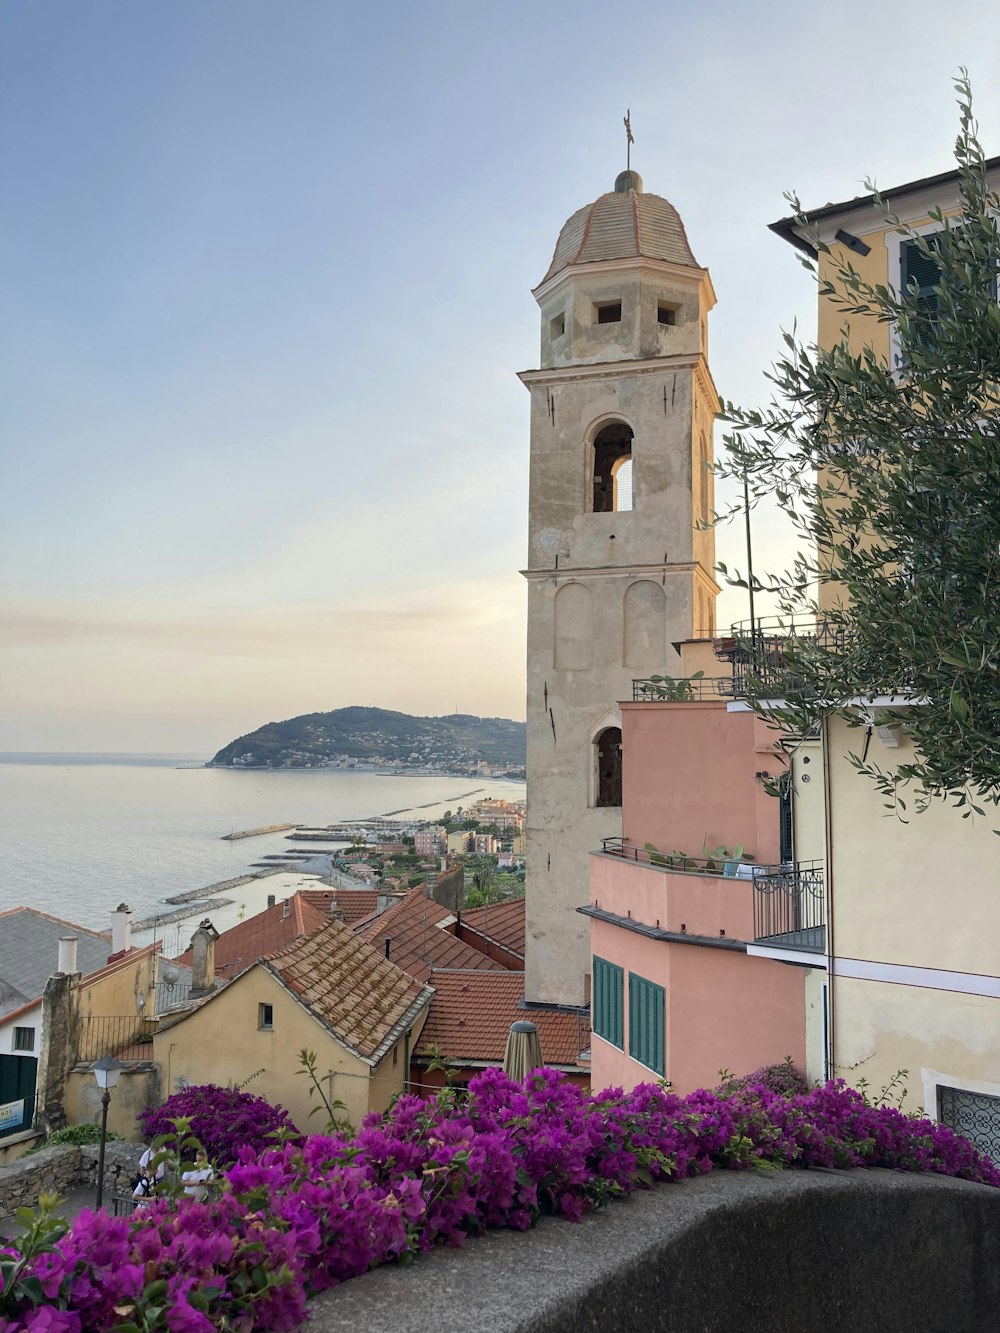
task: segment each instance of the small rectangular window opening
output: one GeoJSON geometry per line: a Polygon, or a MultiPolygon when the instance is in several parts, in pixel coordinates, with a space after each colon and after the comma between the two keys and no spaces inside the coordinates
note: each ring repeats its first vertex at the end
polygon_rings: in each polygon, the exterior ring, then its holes
{"type": "Polygon", "coordinates": [[[260,1003],[258,1008],[259,1012],[258,1025],[261,1030],[273,1030],[273,1005],[265,1003],[260,1003]]]}
{"type": "Polygon", "coordinates": [[[14,1027],[14,1051],[33,1051],[35,1044],[35,1029],[27,1027],[14,1027]]]}
{"type": "Polygon", "coordinates": [[[622,301],[595,303],[596,323],[603,324],[621,322],[622,316],[622,301]]]}
{"type": "Polygon", "coordinates": [[[565,313],[563,312],[550,319],[550,337],[554,340],[564,335],[565,331],[565,313]]]}
{"type": "Polygon", "coordinates": [[[678,308],[665,302],[658,302],[657,315],[658,323],[662,325],[673,326],[677,325],[677,318],[678,308]]]}

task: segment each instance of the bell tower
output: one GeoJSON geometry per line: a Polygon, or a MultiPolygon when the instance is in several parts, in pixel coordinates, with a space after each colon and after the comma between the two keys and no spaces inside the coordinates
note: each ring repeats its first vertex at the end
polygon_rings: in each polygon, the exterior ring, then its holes
{"type": "Polygon", "coordinates": [[[714,533],[698,526],[712,514],[712,430],[719,403],[707,364],[707,316],[716,301],[709,274],[695,262],[679,215],[667,200],[644,192],[638,172],[621,172],[613,190],[572,215],[562,228],[548,272],[533,293],[541,310],[541,368],[519,374],[531,394],[527,651],[526,1000],[580,1006],[588,1000],[589,922],[575,910],[588,902],[589,855],[607,837],[622,834],[620,701],[632,699],[632,679],[678,672],[679,659],[673,643],[714,633],[714,533]]]}

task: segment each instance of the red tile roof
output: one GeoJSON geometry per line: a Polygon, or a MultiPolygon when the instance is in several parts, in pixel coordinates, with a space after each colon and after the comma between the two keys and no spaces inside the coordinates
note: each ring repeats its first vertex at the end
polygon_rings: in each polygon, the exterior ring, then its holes
{"type": "Polygon", "coordinates": [[[261,962],[322,1024],[361,1056],[377,1062],[429,1002],[432,993],[337,920],[330,920],[323,928],[295,942],[261,962]]]}
{"type": "Polygon", "coordinates": [[[384,940],[390,939],[390,958],[411,975],[421,981],[428,980],[432,969],[466,969],[499,970],[503,965],[455,937],[451,930],[456,921],[455,915],[425,895],[420,886],[410,890],[399,903],[371,919],[359,924],[356,932],[384,954],[384,940]]]}
{"type": "Polygon", "coordinates": [[[351,927],[377,911],[378,890],[364,888],[317,891],[313,890],[301,891],[307,901],[326,899],[323,908],[325,916],[330,914],[330,903],[331,899],[337,904],[345,924],[351,927]]]}
{"type": "Polygon", "coordinates": [[[523,1008],[524,974],[510,971],[433,971],[430,979],[435,991],[426,1023],[413,1053],[415,1057],[428,1056],[430,1047],[437,1047],[445,1058],[496,1064],[502,1063],[512,1022],[528,1019],[537,1025],[545,1065],[577,1067],[581,1049],[589,1047],[589,1026],[587,1020],[572,1013],[554,1009],[523,1008]]]}
{"type": "Polygon", "coordinates": [[[462,926],[473,930],[523,958],[525,954],[525,901],[524,896],[495,904],[461,911],[462,926]]]}
{"type": "MultiPolygon", "coordinates": [[[[221,980],[229,980],[261,958],[320,928],[329,918],[329,909],[314,901],[320,894],[296,892],[287,902],[281,901],[220,934],[215,944],[215,974],[221,980]]],[[[189,968],[192,964],[192,955],[189,949],[174,961],[189,968]]]]}

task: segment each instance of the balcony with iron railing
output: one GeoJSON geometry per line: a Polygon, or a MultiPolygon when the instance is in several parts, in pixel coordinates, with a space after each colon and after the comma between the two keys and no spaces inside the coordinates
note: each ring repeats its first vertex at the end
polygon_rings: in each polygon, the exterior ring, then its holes
{"type": "Polygon", "coordinates": [[[849,642],[849,627],[811,613],[801,617],[769,617],[733,623],[729,633],[713,640],[715,658],[730,665],[730,675],[710,676],[701,674],[674,677],[661,673],[633,680],[632,702],[699,702],[746,698],[751,680],[758,694],[761,688],[772,689],[776,697],[790,690],[807,692],[815,686],[798,675],[791,659],[797,645],[807,648],[817,647],[831,653],[833,662],[849,642]]]}
{"type": "Polygon", "coordinates": [[[809,688],[810,684],[797,675],[791,658],[797,645],[805,649],[820,648],[836,658],[849,643],[849,628],[842,623],[811,613],[797,617],[784,616],[758,618],[734,623],[729,635],[717,638],[714,643],[715,657],[731,664],[730,694],[737,698],[745,697],[749,681],[774,689],[776,694],[809,688]]]}
{"type": "Polygon", "coordinates": [[[603,839],[601,851],[595,855],[591,877],[591,905],[597,912],[674,936],[733,943],[749,939],[753,928],[752,897],[748,881],[754,870],[754,862],[733,855],[691,856],[681,852],[641,845],[619,837],[603,839]]]}
{"type": "Polygon", "coordinates": [[[754,942],[772,947],[822,954],[826,948],[825,891],[822,862],[807,861],[756,870],[753,876],[754,918],[754,942]]]}
{"type": "Polygon", "coordinates": [[[134,1015],[86,1016],[80,1018],[77,1036],[77,1063],[89,1064],[106,1056],[113,1056],[123,1063],[134,1063],[153,1059],[152,1037],[158,1026],[157,1019],[134,1015]]]}
{"type": "Polygon", "coordinates": [[[822,864],[816,860],[769,866],[726,856],[696,857],[632,843],[623,838],[606,838],[592,872],[592,910],[676,936],[686,936],[698,941],[713,940],[761,944],[776,949],[822,954],[825,949],[825,902],[822,864]]]}

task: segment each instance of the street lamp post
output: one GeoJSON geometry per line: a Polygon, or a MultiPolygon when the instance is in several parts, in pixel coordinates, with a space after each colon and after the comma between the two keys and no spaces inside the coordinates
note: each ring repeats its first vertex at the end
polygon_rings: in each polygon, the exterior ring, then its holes
{"type": "Polygon", "coordinates": [[[103,1198],[104,1176],[108,1109],[112,1090],[117,1085],[122,1066],[113,1056],[105,1056],[94,1064],[94,1073],[98,1086],[102,1091],[102,1113],[97,1182],[96,1208],[101,1210],[103,1198]]]}

